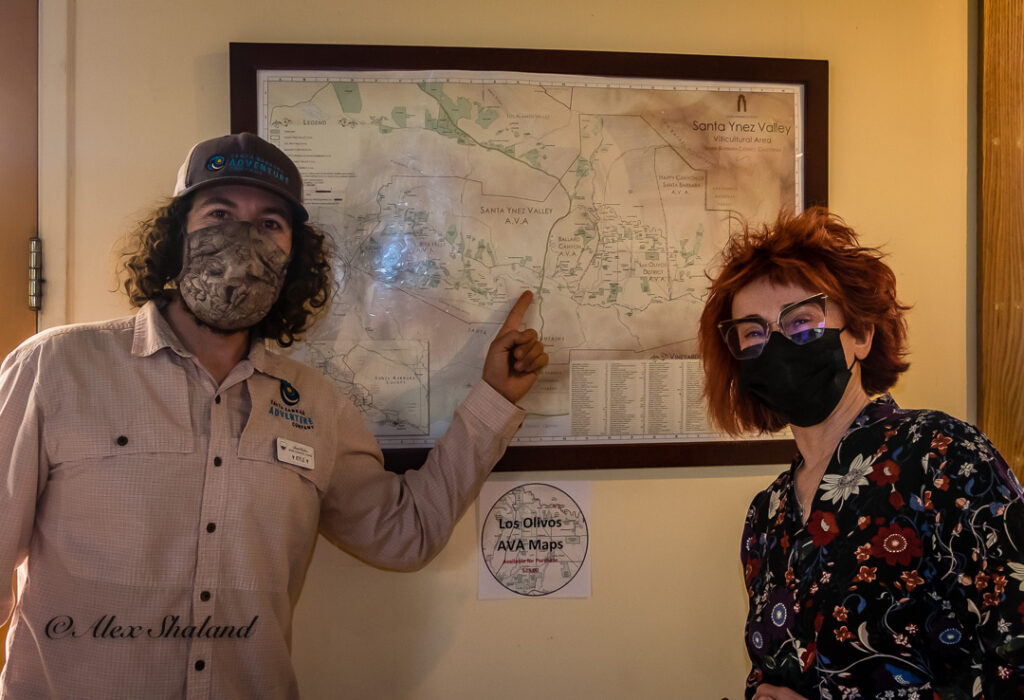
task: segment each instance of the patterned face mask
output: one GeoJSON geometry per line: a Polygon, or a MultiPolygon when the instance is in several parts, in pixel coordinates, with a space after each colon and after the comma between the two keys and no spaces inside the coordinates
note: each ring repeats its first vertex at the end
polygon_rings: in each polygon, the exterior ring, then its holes
{"type": "Polygon", "coordinates": [[[251,223],[241,221],[222,224],[188,233],[185,237],[182,270],[177,280],[180,293],[185,304],[200,321],[215,329],[229,332],[251,328],[264,318],[276,300],[283,286],[289,255],[251,223]]]}

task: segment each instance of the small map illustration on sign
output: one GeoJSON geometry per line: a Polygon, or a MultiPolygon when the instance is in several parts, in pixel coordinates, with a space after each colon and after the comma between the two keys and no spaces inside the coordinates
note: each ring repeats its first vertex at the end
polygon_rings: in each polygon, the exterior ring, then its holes
{"type": "Polygon", "coordinates": [[[550,484],[530,483],[515,487],[496,500],[483,522],[481,541],[483,560],[494,579],[510,592],[525,596],[544,596],[556,592],[572,581],[583,565],[588,551],[588,526],[582,510],[575,500],[564,491],[550,484]]]}

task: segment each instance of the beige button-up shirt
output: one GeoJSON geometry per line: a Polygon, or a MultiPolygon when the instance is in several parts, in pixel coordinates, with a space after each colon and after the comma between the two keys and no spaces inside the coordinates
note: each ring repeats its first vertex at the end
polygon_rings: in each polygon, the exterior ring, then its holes
{"type": "Polygon", "coordinates": [[[472,389],[423,467],[400,476],[383,470],[381,453],[355,407],[320,373],[255,344],[219,387],[179,342],[153,302],[128,319],[58,328],[30,339],[7,358],[0,370],[0,572],[19,568],[21,596],[17,601],[0,585],[0,619],[12,614],[0,698],[285,698],[298,696],[289,654],[292,615],[318,530],[343,550],[374,564],[397,569],[420,567],[444,545],[456,520],[468,506],[523,419],[523,413],[483,382],[472,389]]]}

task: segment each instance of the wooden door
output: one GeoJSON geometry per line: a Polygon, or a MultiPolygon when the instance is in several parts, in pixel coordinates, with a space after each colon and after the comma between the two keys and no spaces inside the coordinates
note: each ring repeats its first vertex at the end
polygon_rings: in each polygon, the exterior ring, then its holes
{"type": "Polygon", "coordinates": [[[1020,184],[1024,181],[1024,32],[1024,2],[1020,0],[986,0],[982,4],[980,28],[981,73],[979,83],[982,90],[980,103],[978,267],[978,350],[979,426],[999,449],[1019,478],[1024,479],[1024,324],[1024,200],[1020,184]]]}
{"type": "Polygon", "coordinates": [[[0,326],[0,355],[4,356],[20,342],[36,331],[36,314],[28,309],[28,263],[29,239],[37,233],[37,69],[38,57],[37,0],[4,0],[4,7],[0,21],[0,63],[4,68],[0,73],[0,164],[0,211],[4,212],[3,225],[0,229],[0,306],[4,319],[0,326]]]}
{"type": "MultiPolygon", "coordinates": [[[[0,234],[0,357],[4,357],[17,345],[36,331],[37,315],[28,308],[28,264],[29,239],[37,233],[37,136],[38,0],[4,0],[0,18],[0,104],[0,209],[4,214],[0,234]]],[[[6,627],[0,619],[0,641],[6,638],[6,627]]],[[[0,642],[0,665],[3,661],[4,645],[0,642]]],[[[1,581],[12,572],[0,572],[1,581]]]]}

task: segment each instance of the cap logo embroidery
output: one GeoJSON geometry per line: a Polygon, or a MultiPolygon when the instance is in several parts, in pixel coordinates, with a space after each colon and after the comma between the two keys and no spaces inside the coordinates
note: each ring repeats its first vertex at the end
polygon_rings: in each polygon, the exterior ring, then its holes
{"type": "Polygon", "coordinates": [[[175,197],[183,196],[199,188],[231,182],[241,185],[261,186],[283,197],[291,206],[297,223],[301,224],[308,220],[309,213],[303,205],[302,177],[294,161],[276,145],[251,133],[231,134],[197,143],[190,151],[179,171],[173,191],[175,197]]]}
{"type": "MultiPolygon", "coordinates": [[[[242,153],[233,155],[217,169],[226,165],[229,171],[238,172],[245,175],[259,178],[263,176],[272,178],[286,185],[290,183],[290,178],[275,164],[259,156],[242,153]]],[[[224,156],[215,156],[223,160],[224,156]]]]}
{"type": "Polygon", "coordinates": [[[282,399],[287,406],[294,406],[300,401],[300,395],[296,388],[288,382],[284,380],[281,380],[280,394],[282,399]]]}

